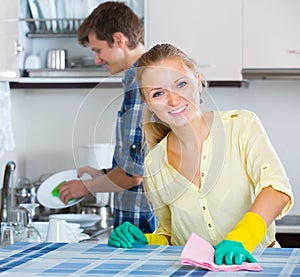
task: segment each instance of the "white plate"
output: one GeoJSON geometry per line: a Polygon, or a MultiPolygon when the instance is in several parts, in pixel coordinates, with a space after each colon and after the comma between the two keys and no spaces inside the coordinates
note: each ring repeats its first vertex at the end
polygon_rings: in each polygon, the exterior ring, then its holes
{"type": "Polygon", "coordinates": [[[66,214],[57,214],[49,215],[49,219],[63,219],[67,221],[67,222],[76,223],[80,224],[80,227],[89,227],[94,225],[103,218],[99,215],[91,214],[74,214],[68,213],[66,214]]]}
{"type": "Polygon", "coordinates": [[[51,18],[53,19],[52,22],[52,28],[53,32],[56,32],[57,30],[57,21],[55,20],[57,17],[56,7],[56,3],[55,0],[49,0],[50,10],[51,18]]]}
{"type": "Polygon", "coordinates": [[[60,183],[64,181],[76,180],[80,180],[77,176],[77,171],[75,170],[66,170],[61,172],[60,172],[53,175],[46,179],[40,186],[37,193],[37,198],[40,204],[45,207],[54,209],[58,209],[65,208],[75,205],[81,201],[84,199],[80,198],[68,204],[64,204],[60,199],[59,197],[56,197],[52,195],[52,190],[60,183]]]}
{"type": "Polygon", "coordinates": [[[65,13],[64,17],[68,19],[66,22],[65,31],[72,31],[73,29],[73,20],[70,19],[74,18],[74,4],[73,0],[64,0],[65,4],[65,13]]]}
{"type": "Polygon", "coordinates": [[[66,30],[66,29],[68,22],[65,20],[66,16],[66,11],[65,1],[63,0],[57,0],[56,3],[56,11],[58,20],[58,24],[60,31],[61,32],[67,31],[66,30]]]}
{"type": "Polygon", "coordinates": [[[37,19],[35,22],[35,24],[38,32],[39,30],[40,32],[40,21],[38,21],[38,19],[40,19],[42,15],[40,14],[39,9],[40,9],[39,6],[38,2],[37,2],[34,0],[28,0],[29,6],[31,11],[32,17],[33,19],[37,19]]]}
{"type": "Polygon", "coordinates": [[[51,12],[50,4],[49,0],[38,0],[37,4],[38,3],[42,12],[44,18],[47,19],[45,22],[47,29],[47,31],[50,31],[51,29],[52,24],[51,19],[50,21],[52,15],[51,12]]]}

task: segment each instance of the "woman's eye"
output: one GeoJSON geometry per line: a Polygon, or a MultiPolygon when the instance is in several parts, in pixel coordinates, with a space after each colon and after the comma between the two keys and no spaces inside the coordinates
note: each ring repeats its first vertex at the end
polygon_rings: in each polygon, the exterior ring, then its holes
{"type": "Polygon", "coordinates": [[[157,92],[153,93],[153,97],[158,97],[162,95],[164,93],[161,91],[155,91],[157,92]]]}
{"type": "Polygon", "coordinates": [[[187,85],[187,82],[186,81],[183,81],[179,82],[177,86],[180,88],[181,88],[187,85]]]}

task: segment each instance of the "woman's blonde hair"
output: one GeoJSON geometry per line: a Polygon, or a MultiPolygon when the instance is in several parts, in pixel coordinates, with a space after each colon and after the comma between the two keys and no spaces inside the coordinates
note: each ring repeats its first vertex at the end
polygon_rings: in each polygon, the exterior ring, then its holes
{"type": "MultiPolygon", "coordinates": [[[[143,93],[143,88],[142,79],[144,71],[148,67],[158,63],[163,60],[168,59],[175,59],[180,61],[187,67],[196,75],[197,71],[197,64],[182,51],[178,48],[170,44],[158,44],[145,53],[141,56],[137,63],[136,74],[136,78],[142,100],[146,100],[143,93]]],[[[147,105],[145,105],[143,120],[143,131],[148,149],[150,149],[162,140],[171,130],[169,126],[165,123],[161,121],[148,109],[147,105]]]]}

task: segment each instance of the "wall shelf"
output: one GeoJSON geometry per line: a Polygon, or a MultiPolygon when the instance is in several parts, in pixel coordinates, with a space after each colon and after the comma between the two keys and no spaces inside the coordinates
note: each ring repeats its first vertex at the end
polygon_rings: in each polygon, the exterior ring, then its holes
{"type": "Polygon", "coordinates": [[[82,18],[54,18],[56,19],[49,18],[41,18],[37,19],[29,18],[24,18],[19,20],[26,23],[29,31],[26,33],[26,37],[31,38],[46,38],[73,37],[77,36],[77,31],[80,25],[84,19],[82,18]]]}

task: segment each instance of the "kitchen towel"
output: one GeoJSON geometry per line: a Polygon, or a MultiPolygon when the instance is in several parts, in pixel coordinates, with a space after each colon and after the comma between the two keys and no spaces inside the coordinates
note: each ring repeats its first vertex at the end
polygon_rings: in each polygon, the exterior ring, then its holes
{"type": "Polygon", "coordinates": [[[9,82],[7,81],[1,81],[0,84],[0,159],[4,153],[10,151],[14,149],[15,145],[12,127],[11,110],[11,106],[10,91],[9,82]]]}
{"type": "Polygon", "coordinates": [[[190,237],[181,254],[181,263],[184,265],[189,265],[196,266],[213,271],[237,271],[241,270],[254,271],[260,271],[263,269],[256,263],[252,263],[244,262],[240,265],[216,265],[214,262],[214,255],[215,249],[205,240],[193,233],[192,233],[190,237]]]}

